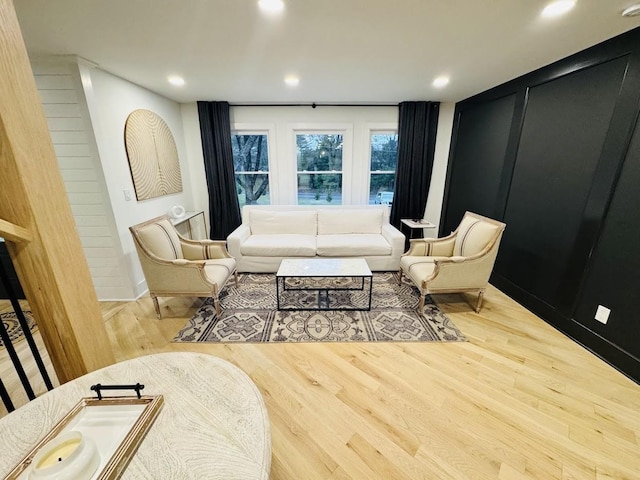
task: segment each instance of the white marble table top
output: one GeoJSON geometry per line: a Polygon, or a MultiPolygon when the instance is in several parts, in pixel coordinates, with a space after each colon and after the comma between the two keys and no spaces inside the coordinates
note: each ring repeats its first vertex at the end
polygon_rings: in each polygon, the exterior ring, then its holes
{"type": "MultiPolygon", "coordinates": [[[[89,386],[96,384],[145,384],[143,395],[164,395],[164,406],[122,476],[122,480],[141,479],[218,479],[230,480],[268,479],[271,465],[271,445],[269,421],[262,397],[256,386],[244,372],[225,360],[206,354],[176,352],[150,355],[119,363],[88,374],[58,387],[0,419],[0,477],[6,475],[82,398],[95,396],[89,386]]],[[[108,392],[104,395],[130,395],[126,392],[108,392]]]]}
{"type": "Polygon", "coordinates": [[[276,274],[277,277],[364,277],[373,275],[365,259],[357,258],[317,258],[303,258],[297,259],[287,258],[283,259],[276,274]]]}

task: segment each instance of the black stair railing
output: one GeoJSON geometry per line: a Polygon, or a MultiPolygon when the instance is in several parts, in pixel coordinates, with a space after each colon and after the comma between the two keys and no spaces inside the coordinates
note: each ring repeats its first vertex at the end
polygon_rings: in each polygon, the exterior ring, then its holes
{"type": "MultiPolygon", "coordinates": [[[[10,301],[24,335],[45,385],[48,390],[52,390],[53,386],[39,351],[34,339],[14,288],[11,283],[9,276],[3,264],[0,261],[0,280],[10,301]]],[[[28,377],[12,342],[10,336],[2,322],[0,322],[0,337],[28,398],[33,401],[35,394],[28,377]]],[[[8,392],[0,377],[0,396],[8,412],[16,410],[8,392]]]]}

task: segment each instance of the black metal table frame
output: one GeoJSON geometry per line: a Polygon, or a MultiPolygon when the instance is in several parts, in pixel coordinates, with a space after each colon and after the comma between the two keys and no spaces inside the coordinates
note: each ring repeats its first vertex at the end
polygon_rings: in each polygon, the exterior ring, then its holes
{"type": "Polygon", "coordinates": [[[276,276],[276,289],[277,311],[371,311],[372,295],[373,275],[342,275],[338,277],[322,276],[302,276],[298,275],[280,276],[276,276]],[[330,303],[329,292],[342,291],[365,291],[365,279],[369,279],[369,285],[368,306],[360,308],[354,307],[345,307],[331,308],[330,303]],[[287,278],[301,278],[305,279],[316,278],[320,279],[337,278],[359,278],[361,282],[360,286],[350,287],[287,287],[286,282],[287,278]],[[282,279],[282,292],[291,291],[318,291],[318,308],[305,308],[295,307],[289,308],[280,306],[281,289],[280,288],[280,279],[282,279]],[[326,307],[322,307],[322,301],[321,296],[323,292],[326,300],[326,307]]]}

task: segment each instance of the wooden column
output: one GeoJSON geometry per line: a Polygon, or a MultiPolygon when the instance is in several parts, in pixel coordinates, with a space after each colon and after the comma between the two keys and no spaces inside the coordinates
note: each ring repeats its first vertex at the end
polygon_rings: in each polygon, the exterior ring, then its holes
{"type": "Polygon", "coordinates": [[[92,280],[76,228],[62,179],[12,1],[0,0],[0,219],[29,231],[30,241],[13,241],[7,236],[8,250],[60,382],[65,382],[101,367],[114,363],[114,357],[112,353],[92,280]]]}

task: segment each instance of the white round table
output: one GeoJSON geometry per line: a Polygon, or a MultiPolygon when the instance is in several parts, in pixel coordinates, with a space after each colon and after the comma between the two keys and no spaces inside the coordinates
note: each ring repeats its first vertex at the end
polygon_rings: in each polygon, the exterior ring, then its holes
{"type": "MultiPolygon", "coordinates": [[[[229,480],[268,479],[271,465],[271,446],[269,422],[262,396],[255,385],[247,375],[229,362],[210,355],[194,353],[162,353],[132,359],[90,373],[56,388],[0,419],[0,478],[5,475],[84,397],[94,397],[95,393],[89,389],[93,384],[118,385],[141,383],[145,386],[142,395],[164,395],[164,406],[122,475],[121,479],[220,479],[229,480]]],[[[136,395],[132,392],[106,392],[102,395],[136,395]]]]}

